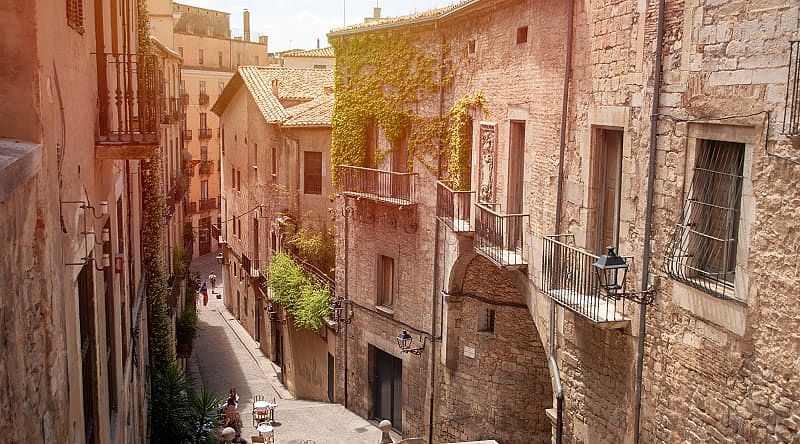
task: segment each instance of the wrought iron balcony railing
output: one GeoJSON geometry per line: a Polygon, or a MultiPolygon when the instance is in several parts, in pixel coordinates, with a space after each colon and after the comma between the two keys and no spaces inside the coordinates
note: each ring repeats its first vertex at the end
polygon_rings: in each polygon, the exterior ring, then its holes
{"type": "Polygon", "coordinates": [[[193,136],[192,131],[191,129],[184,129],[183,132],[183,140],[186,142],[191,141],[193,136]]]}
{"type": "Polygon", "coordinates": [[[197,213],[198,211],[198,206],[196,201],[186,201],[185,203],[184,210],[187,215],[197,213]]]}
{"type": "Polygon", "coordinates": [[[198,170],[199,174],[206,175],[212,174],[213,173],[214,165],[214,161],[209,160],[205,160],[200,162],[198,166],[198,170]]]}
{"type": "Polygon", "coordinates": [[[437,181],[437,217],[445,223],[449,228],[455,232],[473,232],[471,218],[472,199],[473,191],[456,191],[450,187],[451,183],[448,181],[437,181]]]}
{"type": "Polygon", "coordinates": [[[179,102],[177,98],[163,98],[163,104],[161,108],[161,123],[167,125],[180,123],[181,119],[181,114],[180,109],[179,102]]]}
{"type": "Polygon", "coordinates": [[[598,260],[597,256],[574,246],[574,236],[570,234],[547,236],[543,237],[542,276],[541,290],[556,303],[596,324],[609,328],[622,328],[630,321],[624,316],[626,299],[609,297],[601,290],[597,274],[593,265],[598,260]]]}
{"type": "Polygon", "coordinates": [[[388,204],[403,206],[416,204],[415,195],[415,184],[417,173],[403,173],[351,166],[340,166],[339,183],[340,192],[348,197],[364,198],[388,204]]]}
{"type": "Polygon", "coordinates": [[[209,210],[213,210],[218,208],[218,202],[216,198],[210,198],[206,199],[201,199],[199,202],[199,210],[202,211],[209,210]]]}
{"type": "Polygon", "coordinates": [[[498,211],[500,208],[500,204],[480,203],[475,203],[475,238],[474,243],[476,252],[486,257],[501,267],[524,267],[528,265],[524,255],[524,231],[525,219],[530,216],[526,214],[504,214],[498,211]]]}
{"type": "Polygon", "coordinates": [[[126,54],[114,53],[110,54],[98,54],[97,61],[99,112],[97,138],[98,156],[109,158],[147,158],[159,143],[159,127],[162,105],[158,99],[159,84],[161,76],[156,57],[151,55],[141,56],[126,54]],[[113,148],[122,149],[110,154],[113,148]]]}
{"type": "Polygon", "coordinates": [[[212,129],[208,128],[200,128],[198,134],[198,139],[201,140],[207,140],[212,138],[213,134],[213,133],[212,129]]]}
{"type": "Polygon", "coordinates": [[[199,105],[208,105],[209,103],[209,95],[206,93],[201,93],[203,92],[199,93],[198,101],[199,105]]]}

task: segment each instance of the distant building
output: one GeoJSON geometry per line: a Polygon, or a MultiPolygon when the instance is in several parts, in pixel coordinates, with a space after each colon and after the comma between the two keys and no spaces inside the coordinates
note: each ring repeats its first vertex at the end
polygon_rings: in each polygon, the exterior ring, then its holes
{"type": "Polygon", "coordinates": [[[215,103],[212,111],[220,116],[222,132],[222,213],[221,238],[224,242],[224,268],[225,304],[253,337],[260,342],[262,351],[282,369],[284,383],[297,397],[322,401],[334,401],[332,392],[336,331],[326,323],[319,333],[297,328],[280,308],[269,300],[269,292],[264,286],[264,270],[276,252],[288,252],[316,279],[333,287],[334,248],[332,235],[328,237],[330,258],[304,256],[289,241],[299,231],[323,234],[332,232],[331,210],[333,189],[330,172],[331,115],[333,106],[333,76],[331,70],[241,66],[215,103]]]}
{"type": "Polygon", "coordinates": [[[281,57],[283,61],[282,66],[289,68],[331,69],[335,67],[335,55],[332,47],[327,47],[308,50],[292,50],[281,53],[281,57]]]}
{"type": "Polygon", "coordinates": [[[230,28],[230,13],[201,8],[163,0],[149,0],[153,34],[159,37],[169,35],[172,42],[166,44],[179,53],[183,59],[182,78],[180,97],[185,109],[185,124],[182,140],[192,159],[192,178],[185,209],[186,215],[196,235],[193,254],[202,255],[216,249],[216,241],[210,228],[218,222],[220,203],[220,134],[218,117],[209,110],[239,65],[268,65],[268,37],[251,31],[248,10],[243,11],[244,29],[238,32],[230,28]]]}

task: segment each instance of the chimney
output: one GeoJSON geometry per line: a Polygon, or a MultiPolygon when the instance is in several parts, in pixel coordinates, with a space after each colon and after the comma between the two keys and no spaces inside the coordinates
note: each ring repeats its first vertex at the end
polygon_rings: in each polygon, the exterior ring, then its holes
{"type": "Polygon", "coordinates": [[[249,42],[250,40],[250,14],[248,10],[244,8],[243,15],[243,40],[249,42]]]}
{"type": "Polygon", "coordinates": [[[381,8],[376,6],[376,7],[373,8],[373,19],[380,19],[381,17],[381,8]]]}
{"type": "Polygon", "coordinates": [[[272,79],[271,84],[272,94],[277,98],[279,98],[279,80],[277,79],[272,79]]]}
{"type": "Polygon", "coordinates": [[[319,49],[320,49],[320,40],[321,39],[317,38],[317,44],[316,48],[319,49]]]}
{"type": "Polygon", "coordinates": [[[259,43],[263,45],[266,52],[267,50],[268,52],[268,36],[264,35],[260,35],[259,38],[259,43]]]}

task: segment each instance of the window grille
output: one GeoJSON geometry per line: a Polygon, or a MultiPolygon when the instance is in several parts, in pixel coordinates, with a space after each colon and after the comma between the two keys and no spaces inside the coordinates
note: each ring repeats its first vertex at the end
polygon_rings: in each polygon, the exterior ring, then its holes
{"type": "Polygon", "coordinates": [[[82,35],[85,31],[84,27],[83,0],[66,0],[67,16],[67,21],[68,25],[82,35]]]}
{"type": "Polygon", "coordinates": [[[743,178],[744,144],[703,139],[699,145],[690,188],[664,264],[666,272],[675,279],[712,295],[726,299],[734,298],[734,283],[743,178]]]}
{"type": "Polygon", "coordinates": [[[784,134],[791,136],[800,136],[800,40],[790,41],[790,49],[786,99],[784,118],[784,134]]]}

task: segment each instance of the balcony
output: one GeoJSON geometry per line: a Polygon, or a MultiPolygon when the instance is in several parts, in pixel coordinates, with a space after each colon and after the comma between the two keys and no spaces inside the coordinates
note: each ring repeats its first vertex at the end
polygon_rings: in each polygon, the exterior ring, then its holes
{"type": "Polygon", "coordinates": [[[481,203],[475,203],[475,238],[474,243],[476,252],[486,257],[499,266],[509,268],[527,268],[527,262],[523,255],[524,247],[524,227],[527,214],[501,214],[499,204],[481,203]]]}
{"type": "Polygon", "coordinates": [[[212,138],[213,134],[213,133],[212,129],[208,128],[200,128],[198,131],[198,139],[201,140],[207,140],[212,138]]]}
{"type": "Polygon", "coordinates": [[[98,97],[99,103],[98,130],[96,136],[96,159],[148,159],[159,144],[159,127],[162,103],[158,100],[159,82],[161,75],[156,57],[151,55],[141,56],[114,53],[114,54],[97,54],[98,97]]]}
{"type": "Polygon", "coordinates": [[[181,119],[181,114],[180,109],[179,102],[177,98],[164,98],[162,103],[161,110],[161,123],[167,125],[176,124],[180,123],[181,119]]]}
{"type": "Polygon", "coordinates": [[[216,198],[209,198],[207,199],[201,199],[199,202],[199,210],[201,211],[214,210],[218,208],[218,202],[216,198]]]}
{"type": "Polygon", "coordinates": [[[186,201],[184,205],[184,210],[185,214],[190,215],[198,212],[198,206],[196,201],[186,201]]]}
{"type": "Polygon", "coordinates": [[[243,271],[253,278],[258,278],[262,276],[260,268],[260,261],[257,257],[257,254],[251,254],[254,258],[251,257],[246,254],[242,253],[242,259],[241,264],[243,271]]]}
{"type": "Polygon", "coordinates": [[[184,92],[181,92],[180,95],[180,103],[183,108],[184,106],[184,108],[188,106],[190,102],[189,99],[189,94],[184,92]]]}
{"type": "Polygon", "coordinates": [[[214,162],[209,160],[205,160],[200,162],[198,169],[199,174],[204,175],[209,175],[213,173],[214,167],[214,162]]]}
{"type": "Polygon", "coordinates": [[[200,92],[198,98],[198,102],[201,106],[210,104],[209,103],[209,95],[206,93],[200,92]]]}
{"type": "Polygon", "coordinates": [[[626,299],[616,299],[607,296],[601,291],[598,278],[593,266],[599,257],[574,246],[574,236],[570,234],[545,236],[543,240],[542,279],[541,291],[559,305],[585,318],[603,328],[626,328],[630,320],[624,316],[626,299]]]}
{"type": "Polygon", "coordinates": [[[368,199],[378,202],[392,205],[405,206],[415,205],[415,182],[417,173],[403,173],[351,166],[340,166],[339,187],[342,194],[349,197],[368,199]]]}
{"type": "Polygon", "coordinates": [[[184,142],[187,142],[192,140],[192,130],[190,129],[184,129],[183,132],[183,138],[184,142]]]}
{"type": "Polygon", "coordinates": [[[437,181],[437,217],[454,232],[472,232],[471,219],[472,197],[474,191],[457,191],[451,188],[451,181],[437,181]]]}

